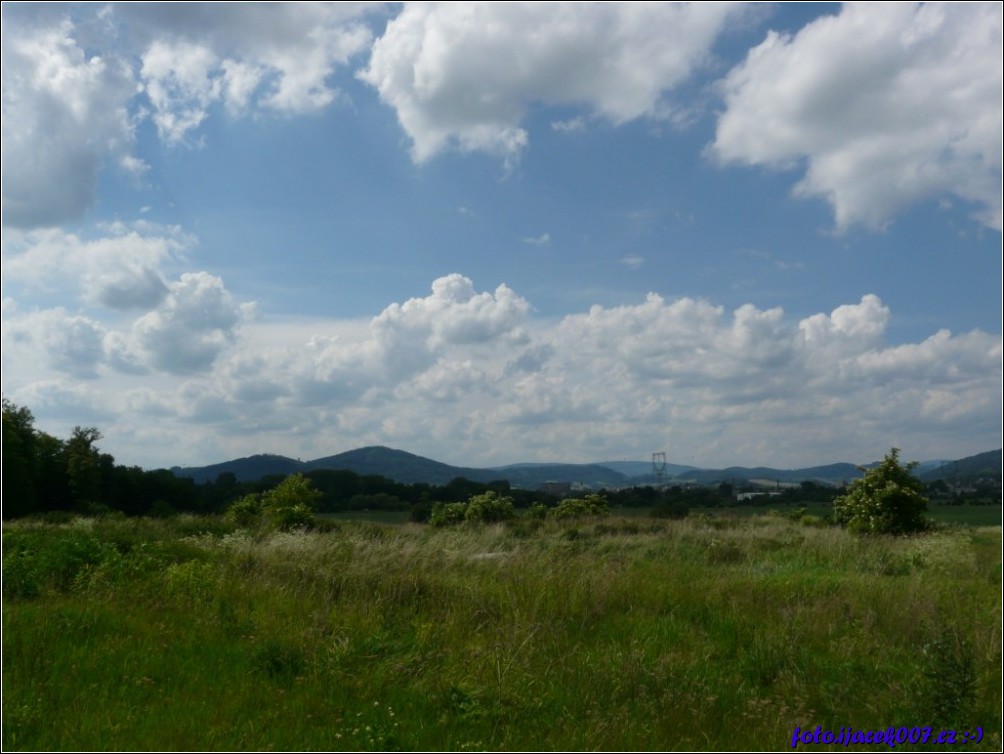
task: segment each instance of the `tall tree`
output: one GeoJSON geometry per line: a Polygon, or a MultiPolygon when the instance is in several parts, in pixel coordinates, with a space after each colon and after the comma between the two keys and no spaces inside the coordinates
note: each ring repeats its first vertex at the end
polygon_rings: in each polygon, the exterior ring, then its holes
{"type": "Polygon", "coordinates": [[[100,455],[96,446],[97,441],[102,437],[99,431],[94,427],[84,428],[77,426],[65,446],[66,466],[70,491],[74,504],[79,507],[99,502],[101,475],[100,455]]]}
{"type": "Polygon", "coordinates": [[[6,398],[3,398],[2,411],[2,439],[3,443],[2,464],[2,510],[4,518],[10,518],[31,513],[38,509],[37,489],[35,483],[37,472],[36,433],[34,429],[34,417],[28,408],[15,405],[6,398]]]}
{"type": "Polygon", "coordinates": [[[863,478],[856,480],[849,485],[847,492],[834,500],[834,517],[840,523],[855,531],[880,534],[903,534],[925,530],[929,524],[924,514],[929,504],[923,493],[923,483],[910,473],[917,463],[899,464],[899,449],[892,448],[879,465],[866,471],[863,478]]]}

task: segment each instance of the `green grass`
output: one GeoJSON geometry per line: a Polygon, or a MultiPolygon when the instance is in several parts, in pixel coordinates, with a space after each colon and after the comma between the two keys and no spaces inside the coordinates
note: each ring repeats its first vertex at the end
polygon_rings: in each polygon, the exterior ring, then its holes
{"type": "MultiPolygon", "coordinates": [[[[925,515],[938,523],[956,523],[971,526],[1000,526],[1002,522],[1002,510],[1000,506],[990,505],[941,505],[930,503],[925,515]]],[[[738,505],[721,508],[702,508],[694,509],[694,513],[704,513],[714,516],[761,516],[772,510],[784,513],[803,507],[809,514],[824,517],[832,514],[832,505],[828,503],[809,502],[792,504],[738,505]]],[[[629,516],[644,516],[649,514],[649,509],[618,509],[617,513],[629,516]]]]}
{"type": "Polygon", "coordinates": [[[948,523],[958,523],[975,526],[1000,526],[1002,522],[1002,508],[998,505],[944,505],[930,504],[926,515],[936,521],[948,523]]]}
{"type": "Polygon", "coordinates": [[[857,538],[839,529],[800,525],[775,516],[659,521],[644,518],[447,528],[341,521],[327,533],[247,534],[210,519],[76,521],[63,525],[19,523],[3,527],[3,745],[5,750],[312,750],[660,750],[669,749],[770,750],[789,748],[794,727],[982,726],[984,741],[966,749],[999,750],[1001,743],[1001,528],[948,527],[912,538],[857,538]]]}
{"type": "Polygon", "coordinates": [[[350,510],[333,513],[320,514],[319,518],[345,522],[358,521],[391,524],[402,524],[408,522],[410,518],[410,511],[362,510],[350,510]]]}
{"type": "MultiPolygon", "coordinates": [[[[943,523],[958,523],[974,526],[993,526],[1002,524],[1002,515],[1000,506],[982,505],[940,505],[930,504],[927,515],[934,520],[943,523]]],[[[694,511],[714,515],[737,516],[743,517],[764,515],[768,510],[790,511],[804,506],[809,514],[827,517],[832,511],[832,504],[812,502],[802,504],[787,505],[781,504],[769,505],[739,505],[722,508],[699,508],[694,511]]],[[[359,510],[325,514],[319,517],[336,521],[363,521],[392,524],[401,524],[409,521],[410,513],[406,511],[381,511],[359,510]]],[[[648,518],[651,512],[650,507],[620,508],[612,510],[616,516],[628,518],[648,518]]],[[[522,509],[519,514],[526,514],[522,509]]]]}

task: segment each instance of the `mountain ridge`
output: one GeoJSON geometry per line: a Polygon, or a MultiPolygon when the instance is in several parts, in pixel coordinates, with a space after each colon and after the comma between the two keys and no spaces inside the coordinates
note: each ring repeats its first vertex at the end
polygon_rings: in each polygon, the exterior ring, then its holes
{"type": "MultiPolygon", "coordinates": [[[[647,465],[643,462],[619,461],[606,464],[530,463],[484,468],[454,466],[405,451],[384,446],[368,446],[308,461],[301,461],[274,454],[259,454],[201,467],[172,467],[175,476],[192,478],[198,483],[215,481],[221,473],[233,473],[239,482],[256,481],[268,475],[283,475],[320,469],[345,470],[362,475],[379,475],[404,484],[422,483],[444,485],[458,477],[481,483],[505,480],[515,487],[536,488],[546,482],[566,483],[593,489],[655,484],[655,473],[628,474],[621,471],[639,471],[647,465]]],[[[730,467],[723,469],[707,469],[668,463],[661,481],[667,484],[683,484],[748,483],[752,480],[770,480],[779,483],[813,482],[839,485],[860,477],[863,466],[843,462],[797,469],[777,469],[769,467],[730,467]]],[[[1001,449],[951,461],[928,462],[937,465],[919,476],[924,482],[937,479],[988,477],[1001,479],[1001,449]]]]}

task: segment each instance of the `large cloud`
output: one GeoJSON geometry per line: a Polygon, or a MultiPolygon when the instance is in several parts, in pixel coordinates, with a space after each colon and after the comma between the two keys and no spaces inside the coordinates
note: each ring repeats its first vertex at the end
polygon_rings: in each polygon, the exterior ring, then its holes
{"type": "Polygon", "coordinates": [[[133,141],[133,124],[126,105],[137,90],[130,69],[122,61],[86,53],[73,37],[73,28],[67,21],[45,29],[3,23],[2,60],[3,224],[25,228],[55,225],[79,217],[92,205],[98,172],[107,161],[135,167],[140,163],[129,159],[133,141]]]}
{"type": "Polygon", "coordinates": [[[194,244],[194,239],[177,228],[140,222],[130,225],[118,223],[101,227],[102,234],[92,238],[58,230],[42,230],[27,232],[6,231],[3,238],[3,261],[6,280],[36,291],[69,291],[85,304],[123,311],[152,309],[163,301],[169,291],[161,273],[163,266],[181,258],[194,244]]]}
{"type": "Polygon", "coordinates": [[[838,15],[817,19],[792,36],[771,32],[723,82],[726,108],[719,121],[713,151],[721,161],[786,168],[805,166],[805,175],[795,188],[796,195],[822,197],[832,205],[839,230],[858,223],[879,228],[907,205],[934,197],[954,196],[973,203],[983,224],[1001,229],[1002,79],[1002,8],[1000,3],[847,4],[838,15]]]}
{"type": "Polygon", "coordinates": [[[413,143],[413,159],[423,162],[448,146],[514,156],[527,144],[528,136],[519,123],[532,104],[580,104],[616,124],[663,110],[666,92],[685,81],[708,58],[710,46],[736,7],[727,3],[538,4],[476,3],[409,4],[389,23],[383,36],[374,44],[370,65],[360,76],[379,90],[381,98],[396,110],[399,121],[413,143]]]}
{"type": "Polygon", "coordinates": [[[94,378],[114,372],[146,376],[151,373],[192,374],[209,370],[219,356],[235,342],[238,329],[249,318],[252,306],[237,303],[217,277],[201,272],[183,274],[179,280],[168,285],[167,294],[159,305],[124,328],[113,322],[104,322],[60,307],[20,312],[13,306],[6,312],[3,324],[4,372],[16,381],[31,381],[47,369],[36,361],[39,354],[45,355],[49,372],[80,378],[94,378]]]}
{"type": "Polygon", "coordinates": [[[153,366],[158,369],[181,374],[202,371],[209,367],[223,350],[234,342],[236,329],[249,312],[247,308],[237,303],[218,277],[203,272],[182,274],[180,280],[170,286],[168,295],[163,305],[139,319],[132,329],[139,346],[149,354],[153,366]]]}
{"type": "Polygon", "coordinates": [[[235,340],[238,328],[249,319],[254,305],[238,303],[219,278],[206,272],[187,272],[171,283],[167,270],[185,261],[185,254],[196,241],[178,228],[140,222],[132,225],[117,223],[102,227],[103,235],[88,237],[58,230],[4,231],[3,258],[5,291],[3,329],[5,378],[40,380],[34,364],[41,353],[53,374],[92,378],[117,373],[143,375],[160,373],[185,374],[206,371],[235,340]],[[33,309],[23,309],[18,301],[34,301],[33,309]]]}
{"type": "Polygon", "coordinates": [[[14,318],[4,319],[3,331],[5,366],[9,361],[29,359],[39,368],[37,361],[41,355],[52,370],[76,378],[92,379],[98,376],[98,368],[105,360],[104,339],[106,334],[102,325],[96,321],[86,317],[68,313],[63,307],[30,313],[14,318]]]}
{"type": "Polygon", "coordinates": [[[344,66],[352,56],[368,48],[372,33],[358,18],[372,7],[320,3],[248,4],[214,4],[143,4],[122,6],[120,12],[143,47],[140,76],[154,110],[153,118],[162,137],[170,143],[180,142],[203,122],[213,104],[222,103],[231,114],[240,114],[252,108],[292,114],[308,113],[326,107],[338,97],[338,89],[329,81],[337,66],[344,66]]]}
{"type": "MultiPolygon", "coordinates": [[[[492,293],[476,291],[471,279],[453,273],[433,281],[430,295],[389,305],[370,322],[365,339],[349,341],[339,338],[313,339],[309,344],[311,356],[304,374],[294,382],[300,386],[300,393],[308,403],[356,399],[368,390],[392,390],[403,381],[422,374],[443,359],[480,357],[525,341],[527,337],[522,325],[530,309],[528,302],[503,284],[492,293]]],[[[444,367],[440,373],[455,376],[472,374],[469,368],[444,367]]],[[[431,395],[438,390],[426,377],[424,392],[431,395]]]]}
{"type": "Polygon", "coordinates": [[[494,293],[477,293],[471,280],[459,274],[453,274],[433,281],[431,295],[388,306],[373,322],[374,331],[378,340],[387,343],[406,340],[421,343],[431,351],[444,344],[480,344],[514,333],[530,309],[528,302],[502,283],[494,293]]]}
{"type": "Polygon", "coordinates": [[[366,444],[391,445],[459,463],[640,458],[660,448],[680,463],[806,465],[835,460],[871,461],[895,445],[914,458],[959,457],[999,443],[1002,344],[1000,334],[937,332],[919,342],[887,343],[887,329],[894,313],[875,295],[800,319],[747,304],[730,311],[707,301],[687,298],[668,300],[653,294],[635,304],[594,308],[555,321],[534,318],[530,303],[506,286],[480,292],[468,278],[453,274],[434,281],[429,295],[391,304],[368,322],[319,321],[269,325],[249,320],[218,280],[202,272],[171,283],[168,298],[129,329],[117,329],[71,312],[6,313],[3,348],[5,383],[13,399],[63,406],[69,395],[118,416],[107,437],[129,437],[127,446],[107,448],[117,455],[144,452],[146,463],[202,463],[260,451],[312,458],[366,444]],[[96,376],[119,385],[101,404],[97,390],[96,376]],[[46,369],[23,362],[22,355],[46,353],[46,369]],[[143,424],[155,421],[158,431],[145,439],[143,424]],[[181,386],[169,376],[185,375],[181,386]]]}
{"type": "Polygon", "coordinates": [[[316,112],[336,100],[340,92],[331,79],[337,68],[368,47],[373,35],[359,18],[381,7],[314,3],[253,4],[219,3],[190,4],[144,3],[79,7],[70,15],[66,9],[4,8],[2,56],[3,224],[21,228],[51,227],[79,219],[93,204],[99,172],[110,163],[138,175],[148,167],[133,155],[136,125],[149,113],[161,138],[170,144],[194,141],[194,133],[217,105],[233,115],[255,112],[294,114],[316,112]]]}

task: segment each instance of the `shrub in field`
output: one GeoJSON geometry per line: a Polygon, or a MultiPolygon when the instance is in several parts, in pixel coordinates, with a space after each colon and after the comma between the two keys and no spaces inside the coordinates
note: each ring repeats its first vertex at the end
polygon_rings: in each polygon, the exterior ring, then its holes
{"type": "Polygon", "coordinates": [[[467,503],[464,517],[466,521],[480,523],[494,523],[512,520],[516,515],[513,501],[510,497],[501,495],[493,491],[489,491],[482,494],[474,496],[467,503]]]}
{"type": "Polygon", "coordinates": [[[229,520],[243,527],[251,527],[265,523],[284,531],[309,526],[313,523],[313,509],[322,494],[313,488],[310,481],[303,474],[294,474],[289,476],[276,487],[267,492],[248,495],[232,503],[226,514],[229,520]]]}
{"type": "Polygon", "coordinates": [[[541,503],[536,503],[528,509],[527,516],[533,520],[544,520],[548,514],[548,507],[541,503]]]}
{"type": "Polygon", "coordinates": [[[41,580],[36,563],[28,554],[21,552],[16,552],[10,555],[4,555],[2,563],[2,590],[4,598],[30,598],[37,597],[41,590],[41,580]]]}
{"type": "Polygon", "coordinates": [[[271,509],[266,509],[271,522],[277,528],[282,531],[287,531],[311,526],[314,520],[312,508],[304,503],[297,503],[290,506],[284,506],[271,509]]]}
{"type": "Polygon", "coordinates": [[[856,480],[849,485],[847,492],[834,500],[833,507],[835,520],[853,531],[881,534],[903,534],[922,531],[928,528],[928,523],[923,514],[928,504],[927,498],[922,495],[923,483],[910,473],[917,463],[901,465],[898,458],[899,450],[893,447],[879,465],[867,471],[862,479],[856,480]]]}
{"type": "Polygon", "coordinates": [[[225,514],[226,519],[240,527],[251,527],[260,523],[263,512],[262,494],[258,493],[251,493],[231,503],[225,514]]]}
{"type": "Polygon", "coordinates": [[[432,503],[424,500],[412,505],[409,514],[409,520],[416,523],[427,523],[432,513],[432,503]]]}
{"type": "Polygon", "coordinates": [[[79,573],[85,569],[95,566],[114,554],[114,547],[91,533],[68,528],[57,530],[41,528],[32,530],[25,529],[5,532],[3,545],[3,592],[6,597],[36,597],[47,587],[63,592],[71,589],[79,573]]]}
{"type": "Polygon", "coordinates": [[[438,502],[433,507],[429,519],[429,523],[434,526],[439,527],[459,524],[465,520],[467,504],[458,502],[450,503],[438,502]]]}
{"type": "Polygon", "coordinates": [[[550,511],[550,516],[557,519],[577,518],[608,515],[609,511],[606,499],[600,495],[591,494],[583,498],[568,498],[561,501],[555,508],[550,511]]]}

